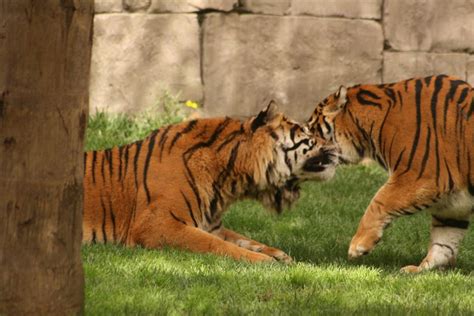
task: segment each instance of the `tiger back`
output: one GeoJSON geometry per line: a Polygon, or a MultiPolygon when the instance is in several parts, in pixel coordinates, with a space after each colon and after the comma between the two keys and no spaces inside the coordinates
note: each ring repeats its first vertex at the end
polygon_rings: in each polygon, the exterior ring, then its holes
{"type": "Polygon", "coordinates": [[[381,238],[384,229],[395,218],[402,215],[410,215],[425,209],[432,213],[431,244],[428,254],[419,266],[406,266],[405,271],[412,272],[453,265],[458,252],[458,247],[467,229],[472,213],[474,197],[474,91],[467,82],[450,76],[439,75],[422,78],[415,78],[394,83],[378,85],[358,85],[348,88],[342,87],[335,93],[329,96],[318,105],[308,123],[314,133],[337,144],[343,162],[356,163],[366,156],[373,159],[389,172],[389,179],[380,189],[372,200],[359,224],[359,228],[351,241],[349,257],[354,258],[369,253],[381,238]]]}

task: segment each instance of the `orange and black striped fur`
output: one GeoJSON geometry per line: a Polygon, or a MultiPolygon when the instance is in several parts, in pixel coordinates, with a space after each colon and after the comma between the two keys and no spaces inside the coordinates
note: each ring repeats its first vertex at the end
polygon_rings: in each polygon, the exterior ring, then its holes
{"type": "Polygon", "coordinates": [[[331,148],[323,147],[323,140],[319,140],[305,127],[287,119],[271,104],[257,116],[244,121],[228,118],[198,119],[158,129],[145,139],[125,146],[101,151],[86,152],[85,157],[83,243],[120,243],[129,246],[140,245],[147,248],[176,247],[196,252],[208,252],[251,261],[292,260],[283,251],[264,245],[224,228],[221,221],[222,214],[233,201],[244,198],[255,198],[279,212],[298,198],[299,182],[306,179],[322,180],[331,177],[334,173],[336,159],[331,148]]]}
{"type": "Polygon", "coordinates": [[[474,90],[467,82],[445,75],[439,75],[380,85],[359,85],[348,88],[341,87],[338,91],[328,97],[317,106],[309,122],[310,129],[318,135],[336,142],[341,154],[341,160],[355,164],[364,157],[371,157],[389,172],[389,179],[380,189],[372,200],[360,222],[358,229],[350,244],[349,257],[355,258],[370,252],[381,238],[384,229],[395,218],[402,215],[410,215],[425,209],[432,213],[431,241],[428,253],[420,265],[404,267],[404,271],[411,272],[454,265],[460,243],[468,228],[474,205],[474,90]]]}

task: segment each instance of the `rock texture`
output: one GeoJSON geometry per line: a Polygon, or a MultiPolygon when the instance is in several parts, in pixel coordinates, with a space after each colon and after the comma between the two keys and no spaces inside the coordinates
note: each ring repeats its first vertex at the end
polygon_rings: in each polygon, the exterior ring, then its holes
{"type": "Polygon", "coordinates": [[[291,0],[242,0],[241,2],[243,10],[247,11],[260,14],[279,15],[284,15],[289,13],[290,8],[291,4],[291,0]]]}
{"type": "Polygon", "coordinates": [[[382,0],[364,0],[360,1],[348,0],[310,0],[312,1],[304,0],[293,0],[291,4],[291,14],[296,15],[331,16],[341,17],[375,19],[380,19],[381,17],[382,0]]]}
{"type": "Polygon", "coordinates": [[[97,108],[104,109],[114,112],[122,112],[135,111],[154,104],[163,91],[167,90],[174,94],[179,93],[182,99],[202,100],[202,88],[200,74],[199,29],[196,15],[181,14],[177,15],[167,14],[157,15],[135,14],[111,14],[109,15],[96,15],[94,22],[93,54],[91,69],[90,96],[90,108],[92,112],[97,108]]]}
{"type": "Polygon", "coordinates": [[[412,77],[425,76],[443,73],[460,77],[460,78],[465,79],[467,69],[466,69],[468,57],[469,55],[461,53],[441,53],[437,54],[433,53],[415,52],[384,52],[384,63],[383,82],[394,82],[412,77]]]}
{"type": "Polygon", "coordinates": [[[474,0],[200,0],[96,0],[96,12],[101,14],[96,17],[91,80],[91,107],[121,111],[139,111],[154,102],[162,89],[168,89],[172,94],[181,91],[181,99],[191,99],[204,105],[204,115],[250,115],[258,111],[264,98],[271,96],[281,100],[284,110],[297,118],[305,118],[315,102],[344,84],[397,81],[411,77],[442,73],[454,75],[474,83],[474,0]]]}
{"type": "Polygon", "coordinates": [[[126,10],[134,12],[139,11],[144,11],[148,9],[151,3],[151,0],[123,0],[123,4],[126,10]]]}
{"type": "Polygon", "coordinates": [[[95,4],[94,9],[95,13],[112,13],[121,12],[122,10],[122,0],[95,0],[95,4]]]}
{"type": "Polygon", "coordinates": [[[223,11],[231,11],[234,7],[238,5],[238,0],[152,0],[151,6],[149,11],[153,13],[166,12],[195,12],[208,9],[223,11]]]}
{"type": "Polygon", "coordinates": [[[421,1],[403,0],[385,0],[384,5],[384,20],[385,34],[387,42],[393,49],[404,51],[437,51],[441,52],[454,51],[465,51],[474,52],[474,1],[470,0],[454,0],[450,1],[440,0],[425,0],[421,1]]]}
{"type": "Polygon", "coordinates": [[[474,55],[470,55],[468,59],[467,72],[467,80],[474,88],[474,55]]]}
{"type": "Polygon", "coordinates": [[[316,103],[342,84],[354,84],[360,82],[380,83],[381,77],[383,38],[381,26],[375,21],[339,19],[326,19],[310,17],[281,17],[246,15],[231,15],[209,14],[203,23],[203,75],[205,86],[205,112],[214,115],[232,115],[243,116],[255,112],[257,107],[261,107],[264,99],[272,96],[282,103],[282,109],[293,117],[299,119],[307,118],[316,103]]]}

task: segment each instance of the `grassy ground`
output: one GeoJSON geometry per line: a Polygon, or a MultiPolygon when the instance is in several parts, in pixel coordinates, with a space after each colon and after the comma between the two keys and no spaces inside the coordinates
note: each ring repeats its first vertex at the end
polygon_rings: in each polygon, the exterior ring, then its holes
{"type": "MultiPolygon", "coordinates": [[[[227,227],[267,244],[280,248],[294,257],[296,263],[291,265],[275,264],[250,264],[210,255],[201,255],[170,249],[152,251],[141,249],[127,249],[120,246],[96,245],[83,247],[83,257],[86,276],[86,313],[92,315],[127,314],[216,314],[221,315],[254,314],[260,315],[343,314],[474,314],[474,232],[472,226],[462,245],[456,269],[446,272],[430,272],[417,275],[405,275],[398,272],[400,266],[417,263],[424,257],[429,239],[429,216],[425,213],[398,220],[387,230],[382,242],[373,253],[357,262],[346,261],[348,244],[360,218],[374,193],[385,180],[385,174],[376,167],[357,166],[340,168],[335,178],[323,184],[309,183],[304,185],[302,197],[293,210],[278,216],[267,214],[257,202],[245,201],[234,205],[226,216],[224,222],[227,227]]],[[[155,125],[136,121],[123,117],[119,120],[130,122],[124,125],[103,115],[91,118],[87,148],[98,148],[115,143],[124,143],[140,136],[137,128],[145,135],[155,125]]]]}

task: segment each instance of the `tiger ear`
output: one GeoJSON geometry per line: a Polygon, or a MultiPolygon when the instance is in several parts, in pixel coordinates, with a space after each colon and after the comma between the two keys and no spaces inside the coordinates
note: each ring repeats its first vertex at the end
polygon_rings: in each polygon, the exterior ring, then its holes
{"type": "Polygon", "coordinates": [[[332,102],[328,104],[323,107],[323,115],[328,116],[333,116],[340,112],[341,109],[343,108],[347,101],[347,89],[345,86],[341,85],[338,90],[334,95],[334,102],[332,102]]]}
{"type": "Polygon", "coordinates": [[[261,111],[259,113],[251,123],[251,127],[252,131],[256,130],[260,127],[265,125],[270,122],[278,116],[279,112],[278,113],[278,108],[276,103],[273,99],[269,101],[265,108],[261,111]]]}

